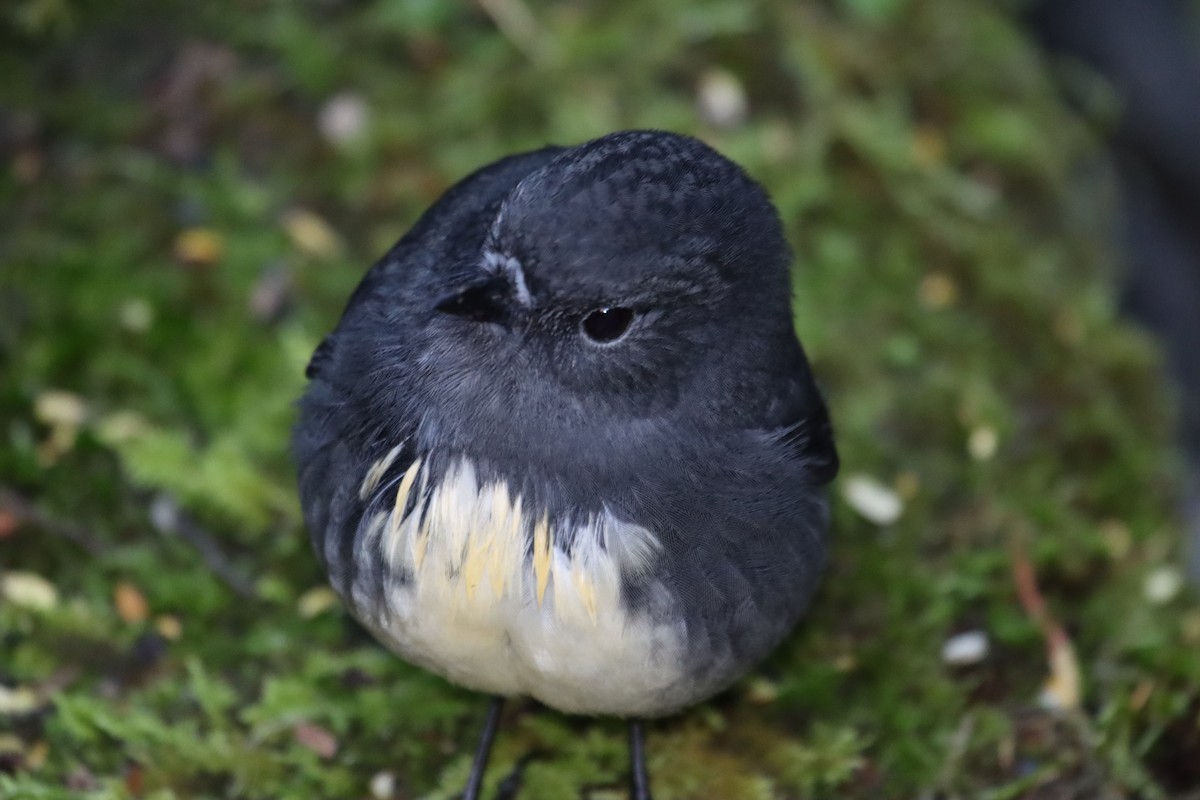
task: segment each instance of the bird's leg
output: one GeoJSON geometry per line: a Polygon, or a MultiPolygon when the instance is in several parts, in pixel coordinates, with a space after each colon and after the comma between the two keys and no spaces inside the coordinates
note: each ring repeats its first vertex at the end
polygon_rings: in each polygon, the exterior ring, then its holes
{"type": "Polygon", "coordinates": [[[479,800],[480,792],[487,763],[489,759],[505,698],[497,696],[491,699],[484,726],[476,752],[467,784],[461,800],[479,800]]]}
{"type": "Polygon", "coordinates": [[[644,729],[642,720],[631,720],[629,724],[631,773],[631,800],[652,800],[646,771],[644,745],[644,729]]]}

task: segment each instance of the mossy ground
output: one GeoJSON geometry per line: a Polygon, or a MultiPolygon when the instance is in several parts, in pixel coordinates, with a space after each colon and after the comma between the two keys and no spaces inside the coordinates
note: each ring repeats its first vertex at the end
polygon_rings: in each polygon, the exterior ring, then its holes
{"type": "MultiPolygon", "coordinates": [[[[0,797],[452,798],[464,780],[484,702],[388,656],[331,604],[299,519],[285,443],[306,360],[364,270],[444,188],[475,167],[512,151],[637,126],[697,133],[740,162],[771,189],[797,253],[797,325],[830,399],[844,463],[843,490],[870,478],[903,507],[894,523],[873,524],[837,493],[833,567],[808,622],[763,668],[720,699],[651,728],[650,762],[658,798],[1184,798],[1200,792],[1200,604],[1176,591],[1170,404],[1152,344],[1115,314],[1112,200],[1093,126],[1065,108],[1044,60],[1005,14],[981,0],[559,2],[140,2],[16,0],[0,10],[0,113],[5,160],[0,175],[0,569],[0,797]],[[992,647],[982,663],[952,668],[940,657],[944,641],[960,631],[985,631],[992,647]],[[748,117],[716,101],[732,80],[748,100],[748,117]],[[1028,565],[1048,616],[1030,615],[1031,583],[1013,580],[1028,565]],[[1052,674],[1051,706],[1037,700],[1052,674]]],[[[522,800],[623,797],[626,765],[622,727],[516,704],[508,711],[488,779],[492,788],[523,763],[522,800]]]]}

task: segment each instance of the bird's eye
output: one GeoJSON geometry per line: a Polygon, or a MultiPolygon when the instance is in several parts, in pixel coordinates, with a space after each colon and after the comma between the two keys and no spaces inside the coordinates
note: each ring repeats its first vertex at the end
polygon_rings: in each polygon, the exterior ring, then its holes
{"type": "Polygon", "coordinates": [[[605,307],[593,311],[586,316],[582,323],[582,328],[586,336],[594,342],[605,344],[615,342],[625,334],[633,320],[634,312],[630,309],[622,307],[605,307]]]}

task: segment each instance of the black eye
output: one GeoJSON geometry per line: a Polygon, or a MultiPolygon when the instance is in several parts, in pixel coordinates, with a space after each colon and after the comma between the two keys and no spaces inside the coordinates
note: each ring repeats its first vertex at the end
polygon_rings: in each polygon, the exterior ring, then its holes
{"type": "Polygon", "coordinates": [[[599,343],[611,343],[622,337],[628,329],[635,315],[631,309],[619,307],[597,309],[588,314],[583,320],[582,327],[585,334],[592,340],[599,343]]]}

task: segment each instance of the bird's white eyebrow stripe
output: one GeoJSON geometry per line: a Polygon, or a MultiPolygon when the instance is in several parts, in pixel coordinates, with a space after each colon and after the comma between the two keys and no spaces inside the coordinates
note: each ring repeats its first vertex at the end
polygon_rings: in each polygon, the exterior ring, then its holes
{"type": "Polygon", "coordinates": [[[506,275],[512,282],[518,302],[527,307],[533,306],[533,299],[526,282],[521,263],[518,259],[496,251],[487,251],[484,257],[484,267],[489,273],[506,275]]]}

